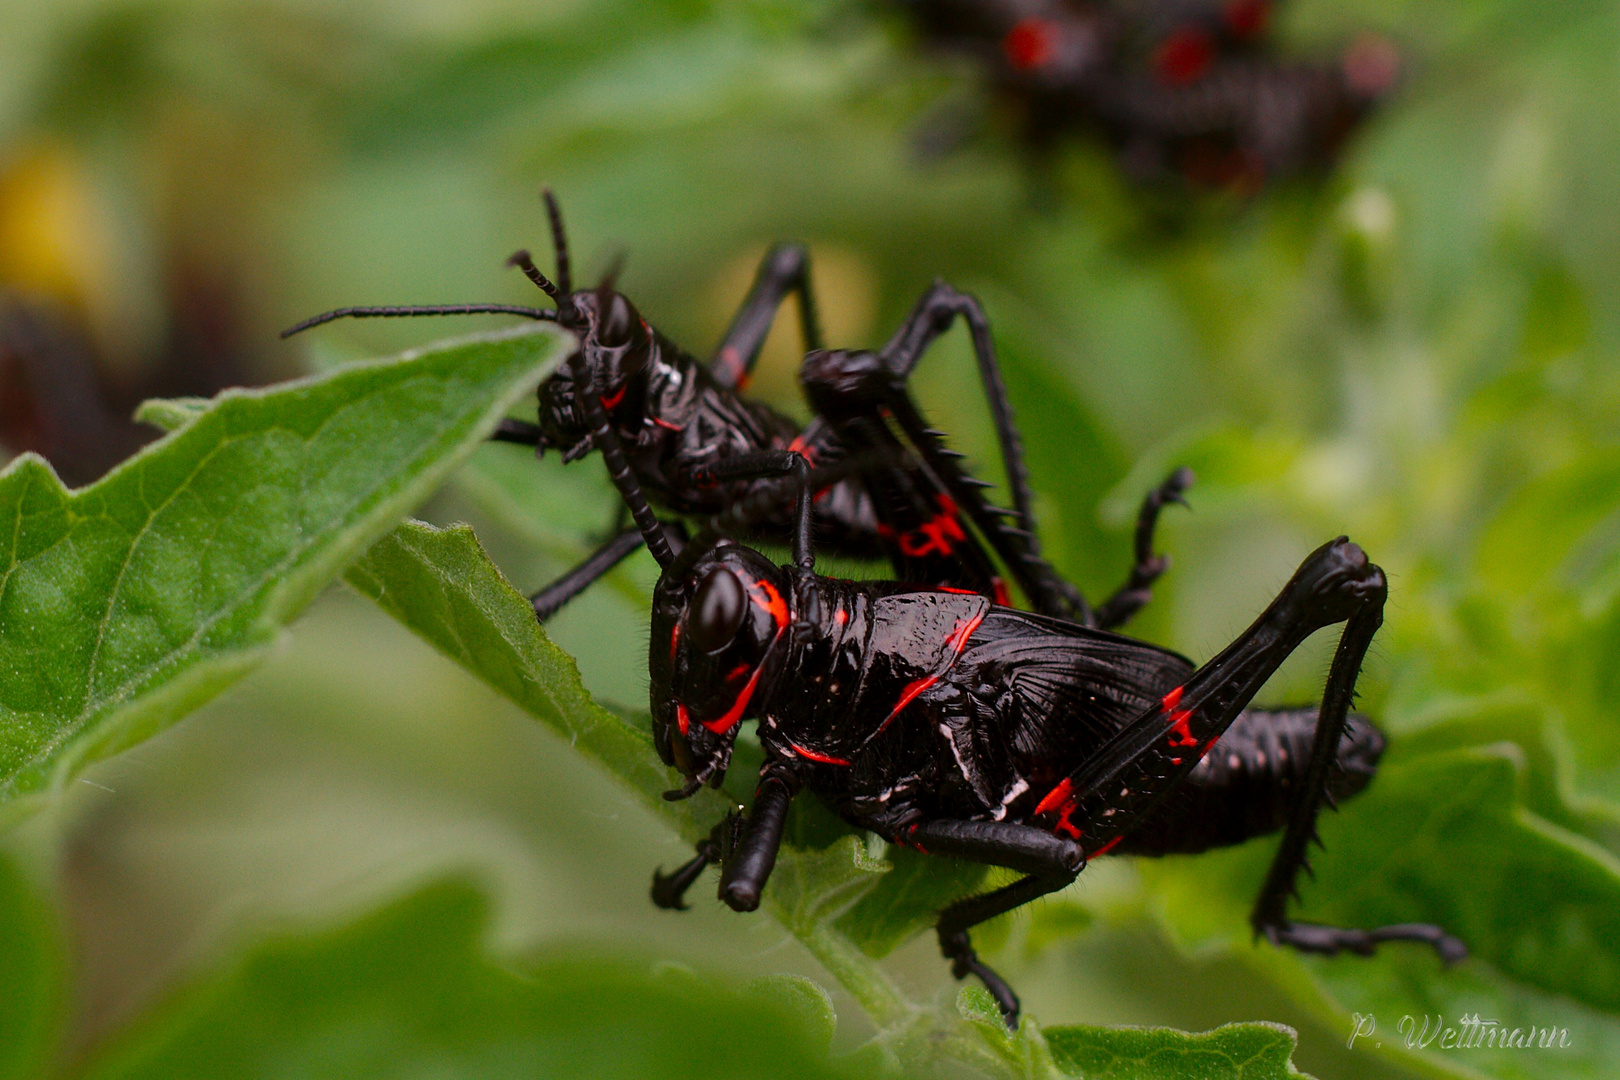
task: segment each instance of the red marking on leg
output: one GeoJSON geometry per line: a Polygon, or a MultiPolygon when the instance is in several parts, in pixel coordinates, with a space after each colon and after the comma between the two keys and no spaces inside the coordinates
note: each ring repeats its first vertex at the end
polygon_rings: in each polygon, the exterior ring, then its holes
{"type": "MultiPolygon", "coordinates": [[[[944,643],[951,647],[953,653],[943,669],[947,671],[960,655],[968,639],[984,618],[982,610],[966,621],[958,619],[955,627],[944,643]]],[[[918,696],[938,681],[942,672],[910,683],[904,688],[897,703],[873,735],[881,734],[900,712],[918,696]]]]}
{"type": "Polygon", "coordinates": [[[1193,713],[1189,710],[1179,710],[1168,714],[1172,724],[1170,731],[1169,745],[1175,747],[1185,747],[1197,745],[1197,741],[1191,734],[1189,728],[1189,721],[1193,713]]]}
{"type": "Polygon", "coordinates": [[[652,422],[658,426],[662,427],[668,430],[678,432],[684,430],[681,426],[665,420],[660,417],[653,417],[652,422]]]}
{"type": "Polygon", "coordinates": [[[914,840],[913,837],[919,826],[918,824],[912,824],[909,828],[907,834],[907,840],[903,843],[908,843],[916,850],[924,854],[930,853],[919,843],[914,840]]]}
{"type": "Polygon", "coordinates": [[[807,464],[814,465],[814,461],[815,451],[804,443],[803,436],[801,435],[794,438],[787,448],[789,451],[799,453],[805,460],[807,464]]]}
{"type": "Polygon", "coordinates": [[[782,596],[772,583],[767,580],[757,580],[753,585],[766,593],[766,600],[762,602],[757,596],[750,596],[751,602],[770,613],[779,631],[787,626],[789,619],[787,604],[782,596]]]}
{"type": "Polygon", "coordinates": [[[898,541],[902,553],[909,557],[921,557],[936,551],[945,556],[952,555],[954,542],[965,540],[966,534],[958,519],[958,511],[956,505],[949,495],[940,492],[936,498],[941,510],[932,518],[917,528],[899,536],[898,541]]]}
{"type": "Polygon", "coordinates": [[[1185,85],[1196,81],[1207,74],[1214,61],[1215,47],[1208,33],[1199,28],[1188,28],[1176,32],[1163,41],[1154,53],[1153,65],[1159,79],[1169,85],[1185,85]]]}
{"type": "Polygon", "coordinates": [[[1072,791],[1071,779],[1065,777],[1062,781],[1048,792],[1036,806],[1034,814],[1038,816],[1051,812],[1068,800],[1072,791]]]}
{"type": "Polygon", "coordinates": [[[835,611],[834,619],[836,623],[841,626],[846,624],[849,618],[849,614],[847,610],[840,608],[835,611]]]}
{"type": "Polygon", "coordinates": [[[1058,819],[1053,828],[1054,833],[1065,832],[1073,839],[1078,840],[1083,836],[1083,832],[1072,823],[1070,817],[1076,808],[1076,803],[1072,799],[1064,803],[1058,819]]]}
{"type": "Polygon", "coordinates": [[[1197,744],[1197,740],[1190,734],[1189,723],[1192,714],[1192,710],[1182,710],[1178,708],[1183,696],[1184,687],[1178,686],[1166,694],[1161,700],[1161,709],[1168,717],[1171,722],[1169,745],[1174,747],[1193,746],[1197,744]]]}
{"type": "Polygon", "coordinates": [[[689,733],[690,727],[690,718],[689,713],[684,704],[677,704],[677,724],[680,735],[685,736],[689,733]]]}
{"type": "Polygon", "coordinates": [[[627,392],[628,383],[618,389],[611,397],[602,397],[601,402],[605,410],[612,412],[623,400],[627,392]]]}
{"type": "Polygon", "coordinates": [[[1005,582],[1001,577],[997,576],[991,580],[995,603],[1001,606],[1008,607],[1012,606],[1010,594],[1005,582]]]}
{"type": "Polygon", "coordinates": [[[1060,30],[1054,22],[1034,17],[1019,20],[1003,38],[1002,49],[1009,63],[1017,70],[1028,70],[1041,67],[1051,62],[1060,30]]]}
{"type": "Polygon", "coordinates": [[[740,678],[749,671],[749,667],[745,662],[739,665],[726,675],[726,681],[731,682],[735,681],[740,678]]]}
{"type": "Polygon", "coordinates": [[[975,590],[952,587],[950,586],[940,585],[935,587],[939,591],[955,594],[968,595],[979,595],[975,590]]]}
{"type": "Polygon", "coordinates": [[[1183,763],[1183,759],[1179,757],[1173,757],[1170,759],[1173,766],[1179,766],[1183,763]]]}
{"type": "Polygon", "coordinates": [[[672,631],[670,643],[670,659],[672,665],[676,658],[678,644],[681,631],[680,624],[676,623],[672,631]]]}
{"type": "Polygon", "coordinates": [[[848,766],[852,763],[848,760],[816,752],[795,743],[790,742],[790,746],[795,753],[809,760],[821,763],[840,766],[848,766]]]}
{"type": "Polygon", "coordinates": [[[1115,837],[1091,854],[1088,858],[1099,858],[1106,854],[1122,841],[1123,835],[1115,837]]]}

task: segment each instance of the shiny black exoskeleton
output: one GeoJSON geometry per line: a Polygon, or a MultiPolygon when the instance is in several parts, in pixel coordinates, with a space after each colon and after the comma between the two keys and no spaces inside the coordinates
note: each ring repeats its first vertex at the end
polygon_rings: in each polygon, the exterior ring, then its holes
{"type": "MultiPolygon", "coordinates": [[[[785,536],[791,524],[791,489],[778,477],[749,476],[716,481],[714,467],[771,451],[797,451],[815,469],[814,519],[820,544],[845,556],[887,557],[897,580],[964,588],[1008,603],[1011,595],[996,566],[1000,562],[1034,609],[1099,626],[1119,626],[1145,602],[1164,563],[1151,555],[1152,522],[1165,502],[1177,501],[1191,476],[1176,476],[1147,499],[1138,532],[1137,561],[1125,586],[1095,610],[1044,560],[1033,532],[1030,490],[988,323],[976,300],[940,282],[929,288],[891,340],[879,350],[824,350],[809,286],[807,252],[799,245],[780,245],[766,254],[753,287],[710,363],[701,362],[655,330],[609,280],[592,290],[573,291],[567,244],[556,200],[546,191],[559,281],[548,280],[523,250],[509,260],[557,303],[555,311],[498,304],[337,309],[297,324],[284,337],[340,317],[504,313],[555,322],[576,334],[578,352],[538,388],[538,424],[506,420],[496,438],[560,452],[566,463],[590,453],[594,443],[575,372],[584,371],[641,487],[664,512],[709,523],[727,533],[785,536]],[[994,508],[983,498],[983,488],[923,418],[905,385],[920,356],[959,318],[967,323],[1001,449],[1014,508],[994,508]],[[804,428],[769,407],[741,395],[779,306],[796,293],[807,353],[800,377],[816,417],[804,428]]],[[[538,618],[545,619],[641,545],[642,533],[630,527],[532,598],[538,618]]]]}
{"type": "Polygon", "coordinates": [[[1179,176],[1200,186],[1252,190],[1262,183],[1329,162],[1349,131],[1394,87],[1400,63],[1390,44],[1369,34],[1357,39],[1331,65],[1279,59],[1267,35],[1275,0],[901,0],[927,42],[978,59],[997,93],[1017,107],[1029,145],[1042,151],[1063,135],[1088,127],[1102,132],[1114,145],[1127,172],[1140,181],[1179,176]]]}
{"type": "Polygon", "coordinates": [[[662,907],[682,907],[684,893],[712,861],[722,863],[720,897],[740,912],[757,908],[774,864],[793,797],[810,790],[850,824],[923,851],[1015,869],[1026,876],[1009,886],[946,907],[937,924],[940,945],[958,977],[978,975],[1013,1020],[1018,998],[971,948],[970,927],[1071,883],[1089,859],[1111,853],[1197,852],[1285,828],[1284,838],[1251,918],[1256,933],[1306,951],[1369,953],[1384,940],[1426,941],[1450,961],[1467,955],[1461,942],[1428,923],[1349,930],[1290,921],[1285,910],[1322,802],[1356,794],[1370,779],[1383,745],[1376,728],[1348,711],[1363,656],[1381,619],[1386,587],[1383,572],[1342,536],[1313,552],[1260,618],[1228,648],[1200,668],[1168,650],[1066,620],[1007,608],[973,592],[824,578],[814,575],[808,466],[797,452],[771,451],[717,466],[715,479],[786,476],[797,486],[792,565],[779,568],[759,552],[707,529],[677,551],[648,505],[610,419],[593,394],[586,396],[592,439],[663,571],[654,595],[649,662],[655,746],[686,782],[666,798],[682,798],[723,779],[741,722],[756,718],[765,763],[747,818],[726,818],[683,868],[654,877],[652,897],[662,907]],[[1319,708],[1250,710],[1249,701],[1281,663],[1315,629],[1347,623],[1319,708]]]}

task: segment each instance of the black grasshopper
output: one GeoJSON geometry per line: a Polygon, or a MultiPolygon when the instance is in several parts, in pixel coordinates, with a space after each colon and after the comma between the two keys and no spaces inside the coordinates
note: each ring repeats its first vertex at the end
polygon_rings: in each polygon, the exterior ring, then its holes
{"type": "Polygon", "coordinates": [[[1266,0],[902,0],[927,43],[978,59],[993,89],[1016,107],[1028,145],[1043,152],[1062,136],[1087,127],[1101,132],[1114,146],[1126,171],[1139,181],[1179,176],[1202,187],[1233,187],[1250,192],[1264,182],[1328,163],[1345,137],[1396,84],[1400,59],[1383,39],[1363,34],[1331,64],[1281,60],[1266,34],[1276,3],[1266,0]]]}
{"type": "MultiPolygon", "coordinates": [[[[791,524],[791,486],[775,476],[714,481],[707,471],[718,462],[774,450],[798,452],[816,469],[814,511],[818,539],[827,548],[852,557],[886,556],[899,580],[964,588],[1008,604],[1010,593],[997,569],[998,558],[1035,610],[1105,627],[1120,625],[1144,603],[1165,563],[1150,550],[1154,519],[1164,503],[1179,500],[1191,474],[1174,475],[1144,503],[1130,579],[1108,602],[1094,608],[1043,559],[1033,529],[1029,483],[986,316],[975,299],[941,282],[932,285],[888,343],[877,351],[824,349],[809,281],[808,251],[798,244],[777,245],[765,256],[752,288],[710,363],[701,362],[652,328],[608,279],[595,289],[574,291],[566,238],[555,198],[545,191],[558,266],[555,284],[538,270],[525,250],[510,259],[557,304],[555,311],[503,304],[341,308],[290,327],[284,337],[341,317],[503,313],[557,322],[578,336],[579,352],[540,387],[538,424],[506,420],[496,437],[575,460],[591,452],[593,443],[575,372],[581,362],[641,488],[667,513],[714,523],[724,531],[786,535],[791,524]],[[969,474],[924,419],[905,382],[923,354],[959,317],[967,324],[1002,452],[1013,508],[995,508],[983,498],[985,484],[969,474]],[[800,380],[816,416],[805,428],[742,393],[779,307],[793,293],[798,297],[803,337],[808,349],[800,380]]],[[[542,621],[643,544],[642,532],[626,527],[575,568],[531,598],[542,621]]]]}
{"type": "MultiPolygon", "coordinates": [[[[756,718],[765,759],[751,810],[721,822],[693,859],[671,875],[655,874],[652,898],[662,907],[681,907],[684,892],[712,861],[721,863],[720,897],[739,912],[756,908],[775,861],[792,798],[809,790],[852,825],[926,852],[1011,868],[1026,876],[1000,889],[954,903],[938,916],[938,942],[956,977],[980,977],[1012,1022],[1019,1000],[971,948],[970,928],[1072,882],[1089,860],[1111,852],[1153,855],[1207,850],[1283,829],[1283,840],[1250,919],[1257,934],[1304,951],[1371,953],[1381,941],[1426,941],[1450,962],[1467,955],[1463,943],[1428,923],[1353,929],[1290,921],[1285,909],[1322,804],[1355,794],[1370,781],[1384,742],[1374,725],[1348,712],[1361,662],[1381,619],[1387,589],[1383,572],[1343,536],[1312,552],[1256,623],[1201,668],[1167,650],[1079,623],[998,605],[975,592],[821,578],[814,573],[808,465],[797,452],[772,450],[715,464],[705,480],[790,477],[796,487],[791,566],[779,567],[751,548],[706,529],[685,545],[672,544],[649,505],[598,394],[584,395],[591,439],[663,571],[654,595],[649,660],[655,747],[686,781],[665,798],[682,798],[723,779],[741,721],[756,718]],[[1251,709],[1248,702],[1288,655],[1315,630],[1346,623],[1319,707],[1278,710],[1251,709]]],[[[575,377],[589,386],[589,367],[579,361],[575,377]]]]}

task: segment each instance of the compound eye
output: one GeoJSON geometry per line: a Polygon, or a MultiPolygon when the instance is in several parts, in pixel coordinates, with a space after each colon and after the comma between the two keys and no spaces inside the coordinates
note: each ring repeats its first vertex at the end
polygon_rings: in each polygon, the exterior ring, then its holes
{"type": "Polygon", "coordinates": [[[690,640],[693,647],[705,653],[712,654],[719,652],[732,642],[744,618],[748,602],[743,586],[732,572],[718,566],[709,572],[700,583],[691,604],[690,625],[690,640]]]}
{"type": "Polygon", "coordinates": [[[629,303],[621,295],[614,293],[609,303],[599,333],[599,340],[602,345],[612,348],[620,347],[630,343],[634,319],[629,303]]]}

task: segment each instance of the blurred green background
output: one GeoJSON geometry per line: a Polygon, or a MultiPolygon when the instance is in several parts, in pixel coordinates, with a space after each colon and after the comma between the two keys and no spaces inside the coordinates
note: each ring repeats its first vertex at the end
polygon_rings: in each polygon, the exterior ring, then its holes
{"type": "MultiPolygon", "coordinates": [[[[558,191],[585,281],[627,250],[622,288],[659,329],[701,354],[713,345],[769,241],[808,240],[828,338],[841,346],[879,343],[934,276],[978,293],[990,313],[1031,458],[1048,552],[1094,597],[1123,577],[1135,501],[1173,463],[1199,471],[1190,513],[1171,512],[1160,534],[1176,565],[1132,630],[1202,660],[1228,642],[1321,539],[1348,532],[1391,573],[1391,605],[1362,692],[1412,776],[1458,746],[1507,763],[1501,818],[1614,875],[1620,853],[1620,383],[1619,4],[1572,0],[1296,0],[1282,11],[1281,37],[1304,54],[1371,26],[1399,43],[1411,72],[1402,94],[1360,132],[1334,176],[1240,200],[1134,192],[1102,149],[1077,139],[1042,179],[995,129],[944,160],[919,163],[913,137],[933,106],[972,89],[958,68],[923,55],[883,9],[844,2],[401,2],[12,3],[0,8],[0,293],[93,373],[73,431],[20,408],[21,375],[0,367],[0,410],[15,445],[42,447],[70,481],[87,481],[143,438],[124,418],[139,397],[270,381],[464,329],[415,321],[343,324],[282,344],[278,329],[337,304],[538,300],[501,260],[525,245],[548,267],[539,184],[558,191]]],[[[832,983],[781,926],[703,901],[676,917],[646,903],[649,871],[684,858],[670,832],[559,741],[350,591],[331,589],[269,666],[173,730],[86,774],[70,800],[17,841],[55,884],[72,951],[73,991],[59,1055],[72,1068],[178,986],[267,935],[349,919],[450,870],[471,875],[493,898],[488,944],[499,953],[607,948],[744,979],[785,970],[832,983]]],[[[1442,833],[1421,858],[1459,894],[1546,872],[1536,915],[1565,928],[1557,945],[1514,945],[1514,898],[1491,912],[1507,943],[1442,993],[1420,960],[1285,962],[1250,947],[1242,917],[1268,849],[1190,864],[1097,866],[1064,896],[1015,917],[990,951],[1044,1023],[1211,1025],[1273,1019],[1301,1029],[1296,1064],[1322,1077],[1435,1075],[1602,1076],[1620,1065],[1620,945],[1612,922],[1583,922],[1567,866],[1491,863],[1442,833]],[[1579,1052],[1413,1057],[1346,1049],[1346,1013],[1473,1001],[1572,1027],[1579,1052]]],[[[595,461],[567,470],[493,446],[423,516],[470,522],[514,584],[533,589],[566,566],[610,523],[615,503],[595,461]]],[[[599,697],[635,707],[645,702],[645,562],[570,607],[553,628],[599,697]]],[[[918,383],[938,423],[979,461],[994,460],[966,341],[954,333],[927,358],[918,383]]],[[[1333,825],[1306,911],[1331,916],[1338,886],[1388,884],[1346,847],[1401,848],[1422,830],[1351,807],[1333,825]]],[[[884,963],[915,1000],[951,1002],[955,987],[926,934],[884,963]]],[[[794,320],[783,318],[755,381],[759,393],[796,412],[794,320]]],[[[1265,701],[1312,698],[1327,667],[1320,641],[1272,680],[1265,701]]],[[[835,991],[841,1049],[871,1033],[858,1008],[835,991]]],[[[1428,917],[1444,919],[1461,901],[1420,883],[1428,917]]]]}

